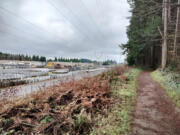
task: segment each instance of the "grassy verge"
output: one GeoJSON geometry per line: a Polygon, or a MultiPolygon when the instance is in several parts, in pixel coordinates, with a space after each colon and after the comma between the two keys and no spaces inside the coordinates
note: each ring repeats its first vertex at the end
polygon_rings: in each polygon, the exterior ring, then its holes
{"type": "Polygon", "coordinates": [[[155,71],[151,73],[153,74],[151,74],[154,79],[161,84],[162,87],[164,88],[168,95],[177,106],[180,107],[180,84],[179,79],[180,81],[180,75],[176,73],[169,72],[165,72],[158,70],[155,71]]]}
{"type": "Polygon", "coordinates": [[[131,127],[132,113],[134,109],[136,97],[137,96],[136,85],[136,79],[140,71],[141,70],[135,69],[133,69],[126,73],[122,76],[121,75],[115,83],[115,81],[111,83],[112,97],[114,101],[114,103],[112,109],[107,111],[107,115],[106,117],[102,116],[99,116],[99,119],[97,124],[93,131],[92,130],[91,135],[128,135],[130,132],[131,131],[131,127]]]}

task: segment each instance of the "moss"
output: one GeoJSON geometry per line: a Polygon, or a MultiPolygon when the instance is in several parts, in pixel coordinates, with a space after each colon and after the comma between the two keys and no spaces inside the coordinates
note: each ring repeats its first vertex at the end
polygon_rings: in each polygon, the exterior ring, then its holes
{"type": "Polygon", "coordinates": [[[120,80],[119,79],[117,83],[113,83],[112,81],[112,97],[115,103],[115,104],[111,110],[107,110],[107,117],[99,116],[99,120],[97,126],[99,128],[94,128],[94,129],[91,133],[91,135],[128,135],[131,131],[131,127],[132,113],[135,108],[135,102],[137,94],[136,81],[136,79],[140,71],[141,70],[135,69],[133,69],[124,75],[128,77],[128,81],[127,82],[123,82],[120,80]],[[116,85],[116,87],[113,86],[116,85]]]}
{"type": "Polygon", "coordinates": [[[50,116],[45,116],[40,122],[40,124],[44,124],[52,122],[54,119],[50,116]]]}
{"type": "Polygon", "coordinates": [[[151,76],[152,76],[154,80],[156,80],[159,84],[160,82],[161,87],[165,89],[165,90],[168,95],[177,106],[180,107],[180,85],[177,80],[177,83],[176,80],[172,79],[178,76],[177,75],[173,73],[169,72],[164,72],[157,70],[153,72],[152,72],[151,76]]]}

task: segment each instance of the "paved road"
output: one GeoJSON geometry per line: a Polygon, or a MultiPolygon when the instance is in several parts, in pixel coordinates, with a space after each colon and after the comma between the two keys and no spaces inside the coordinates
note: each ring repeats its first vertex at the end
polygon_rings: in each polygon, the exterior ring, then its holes
{"type": "Polygon", "coordinates": [[[81,79],[85,77],[89,77],[94,76],[103,72],[109,69],[103,68],[98,68],[100,69],[89,70],[88,72],[85,70],[82,71],[78,71],[70,72],[66,74],[62,74],[59,78],[50,80],[43,81],[35,83],[23,85],[1,89],[0,90],[0,101],[4,99],[8,99],[9,100],[14,98],[15,97],[22,97],[27,95],[33,92],[44,89],[51,86],[58,84],[62,82],[69,81],[73,79],[77,80],[81,79]]]}

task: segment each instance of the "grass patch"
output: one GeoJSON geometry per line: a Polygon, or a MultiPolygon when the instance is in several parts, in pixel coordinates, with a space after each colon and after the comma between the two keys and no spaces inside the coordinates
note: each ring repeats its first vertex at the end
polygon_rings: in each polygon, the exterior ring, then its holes
{"type": "Polygon", "coordinates": [[[154,79],[155,80],[160,83],[163,88],[164,88],[168,95],[177,106],[180,107],[180,81],[179,83],[180,79],[180,75],[176,73],[169,72],[165,72],[158,70],[157,70],[153,72],[152,73],[151,75],[154,79]]]}
{"type": "Polygon", "coordinates": [[[128,135],[131,131],[131,127],[132,113],[134,109],[136,97],[137,97],[136,79],[140,71],[141,70],[136,69],[132,69],[122,77],[121,75],[117,81],[118,82],[113,82],[111,83],[112,97],[114,101],[114,104],[112,108],[113,109],[107,110],[107,117],[101,116],[99,116],[99,120],[96,127],[91,133],[91,135],[128,135]],[[126,78],[125,80],[121,78],[126,78]]]}

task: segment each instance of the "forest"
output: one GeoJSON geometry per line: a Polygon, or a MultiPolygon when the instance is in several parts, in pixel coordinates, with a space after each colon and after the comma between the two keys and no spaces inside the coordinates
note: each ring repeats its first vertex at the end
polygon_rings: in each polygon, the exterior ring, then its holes
{"type": "Polygon", "coordinates": [[[37,55],[30,56],[21,54],[14,54],[4,53],[0,52],[0,60],[13,60],[28,61],[37,61],[46,62],[46,57],[42,56],[37,56],[39,55],[35,56],[37,55]]]}
{"type": "Polygon", "coordinates": [[[163,68],[169,66],[169,65],[178,68],[180,67],[180,19],[179,6],[180,1],[176,0],[151,0],[147,1],[143,0],[129,0],[129,5],[130,3],[132,16],[130,19],[130,24],[128,28],[127,33],[129,40],[127,44],[123,44],[122,47],[124,49],[124,53],[127,53],[127,61],[129,65],[141,65],[154,68],[158,67],[163,66],[163,68]]]}

